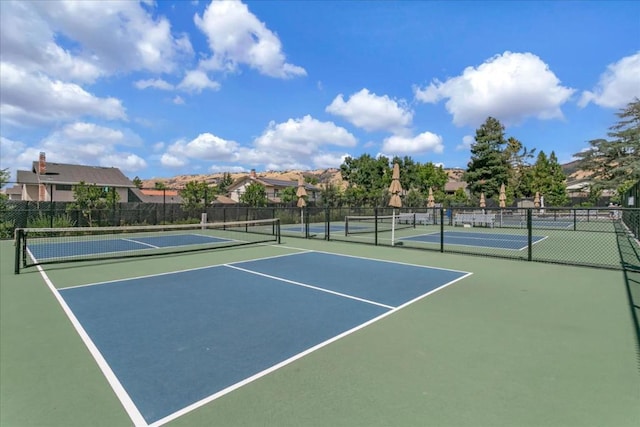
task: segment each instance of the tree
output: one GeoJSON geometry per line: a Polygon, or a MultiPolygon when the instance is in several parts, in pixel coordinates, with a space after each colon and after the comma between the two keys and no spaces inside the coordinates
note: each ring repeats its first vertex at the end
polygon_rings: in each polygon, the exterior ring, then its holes
{"type": "Polygon", "coordinates": [[[509,194],[507,198],[518,197],[527,197],[531,195],[531,167],[528,160],[532,159],[536,150],[535,148],[529,151],[519,140],[513,137],[509,137],[506,142],[506,146],[503,151],[505,157],[509,168],[509,176],[508,180],[505,184],[509,194]]]}
{"type": "Polygon", "coordinates": [[[586,150],[573,155],[579,159],[578,165],[579,169],[589,172],[589,177],[592,181],[592,185],[597,189],[617,189],[627,181],[640,180],[640,100],[637,98],[616,114],[619,118],[618,122],[611,126],[607,135],[610,139],[599,138],[589,141],[590,147],[586,150]]]}
{"type": "MultiPolygon", "coordinates": [[[[0,189],[4,188],[4,187],[8,181],[10,176],[10,173],[8,168],[0,170],[0,189]]],[[[8,196],[4,193],[0,193],[0,213],[3,214],[6,210],[6,201],[8,200],[8,196]]]]}
{"type": "Polygon", "coordinates": [[[566,189],[566,177],[558,160],[554,151],[552,151],[549,158],[550,185],[546,194],[545,195],[545,201],[550,206],[564,206],[568,204],[569,200],[566,189]]]}
{"type": "Polygon", "coordinates": [[[154,184],[154,188],[157,190],[166,190],[167,188],[165,183],[160,181],[156,181],[154,184]]]}
{"type": "Polygon", "coordinates": [[[183,200],[183,207],[186,211],[191,213],[202,212],[205,207],[205,202],[207,199],[207,192],[208,188],[206,182],[189,181],[181,191],[180,194],[183,200]]]}
{"type": "Polygon", "coordinates": [[[321,189],[320,194],[321,204],[326,207],[338,207],[342,205],[343,197],[343,193],[339,187],[331,183],[328,183],[321,189]]]}
{"type": "Polygon", "coordinates": [[[217,185],[216,192],[218,194],[226,194],[230,185],[233,184],[233,178],[232,178],[230,173],[225,172],[220,180],[217,185]]]}
{"type": "Polygon", "coordinates": [[[135,186],[140,189],[141,188],[143,187],[143,183],[141,179],[137,176],[136,175],[132,181],[135,186]]]}
{"type": "Polygon", "coordinates": [[[411,207],[421,207],[425,206],[427,200],[422,192],[414,188],[407,192],[404,202],[406,206],[411,207]]]}
{"type": "Polygon", "coordinates": [[[463,178],[467,183],[471,192],[477,196],[483,191],[486,197],[490,198],[498,194],[501,185],[508,182],[509,176],[509,165],[506,157],[503,153],[503,148],[506,144],[503,125],[495,118],[489,117],[481,127],[476,130],[475,141],[471,146],[471,159],[465,172],[463,178]]]}
{"type": "Polygon", "coordinates": [[[566,191],[566,178],[554,152],[552,151],[548,159],[544,151],[540,151],[536,161],[532,168],[532,177],[531,188],[533,193],[538,192],[544,196],[545,204],[549,206],[562,206],[567,204],[569,200],[566,191]]]}
{"type": "Polygon", "coordinates": [[[102,209],[108,206],[114,206],[119,199],[119,195],[115,188],[103,187],[99,187],[95,184],[86,184],[83,180],[77,184],[73,186],[73,192],[74,202],[68,205],[67,210],[79,210],[86,219],[89,226],[93,226],[93,212],[102,209]]]}
{"type": "Polygon", "coordinates": [[[290,186],[292,187],[287,187],[283,190],[282,190],[280,194],[280,198],[281,202],[286,203],[290,203],[297,202],[297,188],[294,186],[290,186]]]}
{"type": "Polygon", "coordinates": [[[248,205],[252,207],[262,207],[267,205],[267,200],[266,191],[265,187],[257,183],[253,182],[246,187],[244,193],[240,197],[240,202],[248,205]]]}
{"type": "Polygon", "coordinates": [[[388,186],[390,185],[392,172],[389,160],[386,156],[380,156],[375,159],[368,154],[363,154],[358,158],[346,157],[340,167],[342,178],[349,183],[349,191],[345,193],[349,202],[352,203],[358,201],[359,206],[368,204],[374,206],[382,203],[386,194],[388,186]],[[359,189],[356,191],[351,189],[355,187],[359,189]],[[356,198],[352,197],[357,194],[356,198]]]}

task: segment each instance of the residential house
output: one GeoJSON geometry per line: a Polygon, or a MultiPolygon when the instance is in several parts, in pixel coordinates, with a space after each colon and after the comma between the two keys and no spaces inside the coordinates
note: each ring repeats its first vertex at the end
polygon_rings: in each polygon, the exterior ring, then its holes
{"type": "Polygon", "coordinates": [[[447,181],[449,182],[445,183],[444,190],[445,194],[449,195],[453,195],[459,189],[463,189],[467,196],[470,196],[470,193],[467,187],[468,187],[466,182],[458,181],[447,181]]]}
{"type": "MultiPolygon", "coordinates": [[[[257,176],[255,170],[251,170],[250,175],[237,179],[228,189],[229,198],[239,204],[241,196],[245,192],[247,187],[253,183],[257,183],[265,187],[267,198],[270,203],[281,203],[281,192],[287,188],[298,186],[298,182],[290,180],[282,180],[260,177],[257,176]]],[[[319,199],[320,195],[320,188],[305,182],[305,188],[308,197],[307,200],[313,202],[319,199]]]]}
{"type": "Polygon", "coordinates": [[[41,152],[38,161],[34,161],[31,170],[17,170],[17,185],[21,190],[21,200],[30,201],[74,201],[73,186],[81,182],[89,185],[93,184],[106,189],[114,189],[118,193],[120,202],[129,202],[129,190],[136,187],[118,168],[111,167],[89,166],[48,162],[46,160],[45,153],[41,152]]]}

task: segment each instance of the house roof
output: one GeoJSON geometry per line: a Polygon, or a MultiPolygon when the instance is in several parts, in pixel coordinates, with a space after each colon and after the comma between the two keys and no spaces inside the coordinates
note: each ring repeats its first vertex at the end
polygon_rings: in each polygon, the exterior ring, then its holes
{"type": "Polygon", "coordinates": [[[13,187],[7,187],[7,188],[3,190],[4,194],[8,194],[7,195],[11,194],[15,194],[19,195],[22,194],[22,190],[21,186],[15,185],[11,186],[13,187]]]}
{"type": "Polygon", "coordinates": [[[46,174],[38,174],[39,161],[33,161],[32,171],[21,170],[17,171],[17,181],[21,184],[76,184],[82,181],[88,184],[93,184],[100,186],[120,187],[131,188],[136,186],[117,168],[113,167],[89,166],[46,162],[46,174]]]}
{"type": "Polygon", "coordinates": [[[467,182],[448,181],[450,182],[445,183],[444,190],[445,188],[445,192],[454,192],[460,188],[465,189],[467,186],[467,182]]]}

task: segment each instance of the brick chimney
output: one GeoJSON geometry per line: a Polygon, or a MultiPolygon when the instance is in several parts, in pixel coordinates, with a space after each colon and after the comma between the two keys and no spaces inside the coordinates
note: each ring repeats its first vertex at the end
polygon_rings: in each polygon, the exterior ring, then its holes
{"type": "Polygon", "coordinates": [[[45,152],[40,152],[39,157],[39,163],[38,170],[38,174],[43,175],[47,174],[46,173],[46,159],[45,152]]]}
{"type": "Polygon", "coordinates": [[[255,169],[251,169],[250,173],[250,177],[253,179],[256,179],[257,177],[255,169]]]}

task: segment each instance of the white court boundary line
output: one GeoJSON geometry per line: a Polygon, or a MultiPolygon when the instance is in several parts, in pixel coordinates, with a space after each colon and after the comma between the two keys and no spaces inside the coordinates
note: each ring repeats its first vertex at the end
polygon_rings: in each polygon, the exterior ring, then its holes
{"type": "MultiPolygon", "coordinates": [[[[97,347],[65,301],[44,270],[41,265],[37,265],[36,267],[49,289],[53,294],[92,356],[127,413],[136,427],[147,427],[148,425],[136,406],[102,355],[97,347]]],[[[27,249],[29,256],[32,256],[30,251],[27,249]]]]}

